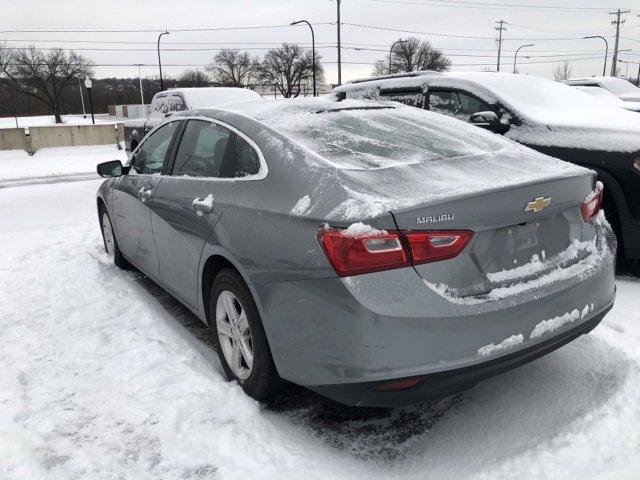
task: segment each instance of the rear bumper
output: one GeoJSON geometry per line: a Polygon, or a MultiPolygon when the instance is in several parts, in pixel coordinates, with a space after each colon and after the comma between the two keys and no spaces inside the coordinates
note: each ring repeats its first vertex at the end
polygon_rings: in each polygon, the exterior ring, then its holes
{"type": "Polygon", "coordinates": [[[451,301],[427,286],[412,267],[367,274],[345,279],[333,278],[254,284],[249,285],[257,302],[278,373],[285,379],[346,403],[365,405],[386,404],[371,392],[376,385],[393,380],[419,376],[431,378],[407,392],[382,392],[381,397],[397,398],[386,405],[412,402],[462,389],[488,377],[531,360],[558,347],[596,325],[612,305],[615,295],[614,266],[615,240],[609,229],[603,225],[600,255],[573,267],[572,274],[548,284],[533,284],[526,290],[508,297],[477,304],[451,301]],[[450,376],[457,380],[435,381],[450,376]],[[511,355],[520,360],[510,361],[511,355]]]}
{"type": "Polygon", "coordinates": [[[583,323],[575,327],[538,344],[510,354],[475,365],[421,376],[419,383],[409,388],[390,391],[376,389],[390,382],[367,382],[344,384],[313,386],[307,387],[322,395],[347,405],[378,407],[391,407],[416,403],[427,400],[441,398],[470,388],[482,381],[523,365],[541,357],[559,348],[580,336],[588,333],[596,327],[613,306],[613,300],[604,310],[583,323]]]}

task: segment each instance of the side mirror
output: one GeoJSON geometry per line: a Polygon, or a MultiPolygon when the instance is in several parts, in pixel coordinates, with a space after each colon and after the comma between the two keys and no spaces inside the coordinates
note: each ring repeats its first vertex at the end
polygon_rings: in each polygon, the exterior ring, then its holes
{"type": "Polygon", "coordinates": [[[114,177],[120,177],[123,173],[123,166],[120,160],[114,160],[112,161],[104,162],[97,165],[97,172],[100,176],[105,178],[114,177]]]}
{"type": "Polygon", "coordinates": [[[495,133],[504,133],[509,130],[509,124],[503,124],[496,113],[492,111],[482,111],[472,114],[468,121],[468,123],[472,124],[479,127],[486,129],[495,133]]]}

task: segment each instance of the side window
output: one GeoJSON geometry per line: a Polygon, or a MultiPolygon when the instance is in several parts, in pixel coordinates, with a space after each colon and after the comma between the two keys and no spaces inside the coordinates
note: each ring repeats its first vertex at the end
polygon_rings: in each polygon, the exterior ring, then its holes
{"type": "Polygon", "coordinates": [[[177,152],[172,175],[177,176],[185,175],[197,177],[228,178],[234,178],[257,174],[260,169],[260,163],[258,155],[254,149],[244,138],[232,131],[216,123],[200,120],[190,120],[186,126],[177,152]]]}
{"type": "Polygon", "coordinates": [[[459,114],[464,116],[466,121],[468,121],[471,115],[478,112],[487,111],[492,111],[492,108],[487,104],[476,97],[466,94],[462,92],[457,92],[458,97],[460,106],[459,110],[459,114]]]}
{"type": "Polygon", "coordinates": [[[197,120],[190,120],[186,126],[178,149],[173,169],[172,175],[178,176],[183,175],[203,177],[220,177],[223,164],[233,163],[230,159],[232,154],[227,147],[232,137],[232,132],[225,128],[212,122],[197,120]]]}
{"type": "Polygon", "coordinates": [[[429,101],[428,108],[433,111],[454,117],[466,122],[472,114],[482,111],[489,111],[493,109],[484,102],[473,96],[463,92],[446,90],[433,90],[429,92],[429,101]]]}
{"type": "Polygon", "coordinates": [[[457,95],[452,91],[439,91],[429,91],[428,109],[440,113],[451,116],[457,116],[458,109],[459,105],[457,95]]]}
{"type": "Polygon", "coordinates": [[[178,126],[179,122],[174,121],[162,126],[147,138],[144,141],[130,160],[131,169],[139,174],[153,174],[161,172],[165,157],[175,131],[178,126]]]}
{"type": "Polygon", "coordinates": [[[254,175],[258,173],[260,168],[260,164],[258,156],[255,150],[245,139],[238,135],[236,137],[235,154],[236,162],[235,177],[242,177],[250,175],[254,175]]]}
{"type": "Polygon", "coordinates": [[[424,98],[424,93],[421,91],[382,91],[379,96],[381,100],[394,101],[415,107],[423,108],[424,98]]]}

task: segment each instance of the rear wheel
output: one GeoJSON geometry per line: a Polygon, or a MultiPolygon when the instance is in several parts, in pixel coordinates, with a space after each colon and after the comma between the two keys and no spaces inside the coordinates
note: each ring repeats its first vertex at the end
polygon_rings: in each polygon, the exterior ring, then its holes
{"type": "Polygon", "coordinates": [[[105,250],[117,267],[124,269],[131,269],[131,264],[125,259],[120,250],[116,239],[111,221],[106,209],[103,206],[100,210],[100,218],[101,228],[105,250]]]}
{"type": "Polygon", "coordinates": [[[277,373],[258,311],[250,291],[238,273],[230,269],[224,269],[218,274],[211,289],[209,306],[211,327],[214,343],[221,363],[228,380],[239,382],[245,393],[259,401],[268,400],[280,392],[284,383],[277,373]]]}

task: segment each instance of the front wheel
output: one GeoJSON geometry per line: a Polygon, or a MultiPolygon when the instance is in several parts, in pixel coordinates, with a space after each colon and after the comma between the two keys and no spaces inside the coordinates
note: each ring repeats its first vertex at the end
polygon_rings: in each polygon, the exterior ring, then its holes
{"type": "Polygon", "coordinates": [[[210,293],[210,320],[214,343],[221,363],[228,380],[239,382],[246,394],[259,401],[265,401],[276,395],[281,389],[284,383],[277,373],[256,305],[248,288],[238,273],[230,269],[224,269],[217,275],[210,293]]]}
{"type": "Polygon", "coordinates": [[[131,269],[131,265],[124,257],[120,251],[110,218],[106,210],[103,206],[100,211],[101,231],[106,252],[116,266],[122,269],[131,269]]]}

